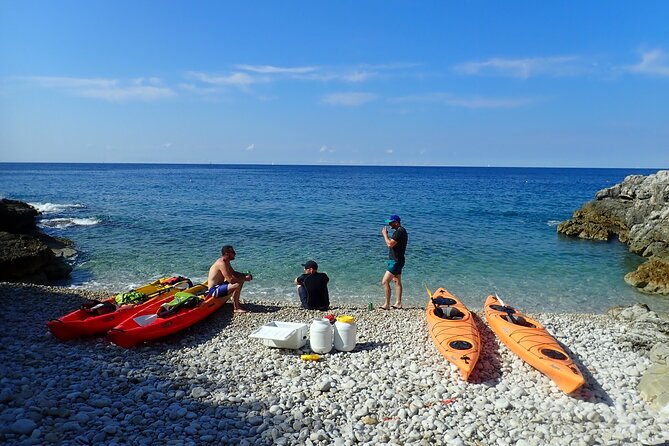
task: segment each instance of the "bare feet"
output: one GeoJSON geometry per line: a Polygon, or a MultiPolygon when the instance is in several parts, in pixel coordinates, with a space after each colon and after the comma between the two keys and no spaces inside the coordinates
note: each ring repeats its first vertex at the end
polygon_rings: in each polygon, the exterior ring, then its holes
{"type": "Polygon", "coordinates": [[[376,308],[379,310],[388,310],[391,308],[384,306],[380,306],[376,308]]]}
{"type": "Polygon", "coordinates": [[[403,308],[401,304],[399,305],[392,305],[391,308],[394,309],[401,309],[403,308]]]}
{"type": "Polygon", "coordinates": [[[248,311],[242,308],[236,308],[238,309],[234,309],[234,313],[237,314],[241,314],[248,313],[248,311]]]}

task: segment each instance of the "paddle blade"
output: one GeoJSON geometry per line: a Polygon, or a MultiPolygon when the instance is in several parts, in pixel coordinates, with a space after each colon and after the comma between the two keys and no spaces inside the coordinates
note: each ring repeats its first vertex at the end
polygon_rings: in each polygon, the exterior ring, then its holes
{"type": "Polygon", "coordinates": [[[502,306],[506,306],[502,300],[495,291],[495,296],[502,306]]]}
{"type": "Polygon", "coordinates": [[[139,325],[143,327],[151,324],[157,319],[157,315],[156,314],[152,314],[150,315],[142,315],[135,318],[134,319],[135,322],[139,325]]]}
{"type": "Polygon", "coordinates": [[[432,293],[428,287],[427,284],[424,284],[425,287],[428,295],[431,300],[433,298],[433,294],[432,293]]]}

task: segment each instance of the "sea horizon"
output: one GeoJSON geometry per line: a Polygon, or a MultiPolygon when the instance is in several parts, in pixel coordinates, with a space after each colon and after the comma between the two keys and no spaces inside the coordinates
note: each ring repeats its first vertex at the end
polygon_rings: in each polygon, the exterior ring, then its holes
{"type": "Polygon", "coordinates": [[[24,164],[31,165],[108,165],[163,166],[178,166],[182,165],[195,166],[218,166],[222,167],[229,166],[272,166],[295,167],[368,167],[427,168],[474,168],[525,169],[588,169],[621,170],[647,170],[656,171],[669,169],[669,167],[619,166],[546,166],[522,165],[472,165],[428,164],[377,164],[355,163],[282,163],[277,162],[253,163],[213,163],[169,162],[150,161],[152,162],[115,161],[111,162],[95,161],[0,161],[0,165],[20,165],[24,164]]]}

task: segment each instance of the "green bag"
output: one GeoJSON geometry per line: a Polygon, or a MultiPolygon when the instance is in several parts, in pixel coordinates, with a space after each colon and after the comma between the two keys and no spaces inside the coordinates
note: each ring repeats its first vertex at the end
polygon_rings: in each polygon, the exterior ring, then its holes
{"type": "Polygon", "coordinates": [[[196,295],[186,292],[181,291],[176,293],[171,301],[163,304],[160,308],[157,315],[162,318],[170,316],[176,313],[179,309],[184,308],[192,308],[197,306],[199,299],[196,295]]]}
{"type": "Polygon", "coordinates": [[[125,293],[120,293],[115,296],[115,301],[117,305],[137,304],[142,303],[147,299],[147,295],[138,291],[132,291],[125,293]]]}

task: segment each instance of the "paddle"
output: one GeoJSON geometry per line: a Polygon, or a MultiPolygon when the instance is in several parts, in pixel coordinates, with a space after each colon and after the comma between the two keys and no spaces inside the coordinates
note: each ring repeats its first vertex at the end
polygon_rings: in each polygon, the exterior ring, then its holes
{"type": "Polygon", "coordinates": [[[503,301],[495,291],[495,296],[498,301],[501,305],[501,311],[504,311],[507,315],[509,321],[516,325],[527,326],[527,323],[524,318],[515,315],[516,311],[514,308],[505,305],[503,301]]]}
{"type": "Polygon", "coordinates": [[[435,308],[435,309],[439,308],[437,303],[435,301],[433,294],[429,288],[428,287],[426,283],[424,283],[425,288],[432,303],[435,308]]]}
{"type": "Polygon", "coordinates": [[[500,298],[496,292],[494,293],[496,298],[499,301],[503,307],[507,307],[506,306],[501,298],[501,296],[500,298]]]}
{"type": "Polygon", "coordinates": [[[142,315],[134,318],[134,321],[139,325],[143,327],[149,325],[154,322],[157,318],[157,314],[152,314],[148,315],[142,315]]]}
{"type": "Polygon", "coordinates": [[[432,293],[428,287],[426,283],[424,283],[424,285],[426,289],[428,295],[431,300],[433,298],[433,294],[432,293]]]}
{"type": "MultiPolygon", "coordinates": [[[[189,280],[183,280],[185,281],[178,282],[172,285],[170,285],[146,295],[146,297],[142,303],[151,298],[159,296],[175,288],[182,291],[187,289],[191,287],[192,285],[189,280]]],[[[130,292],[137,291],[138,290],[134,290],[130,292]]]]}

